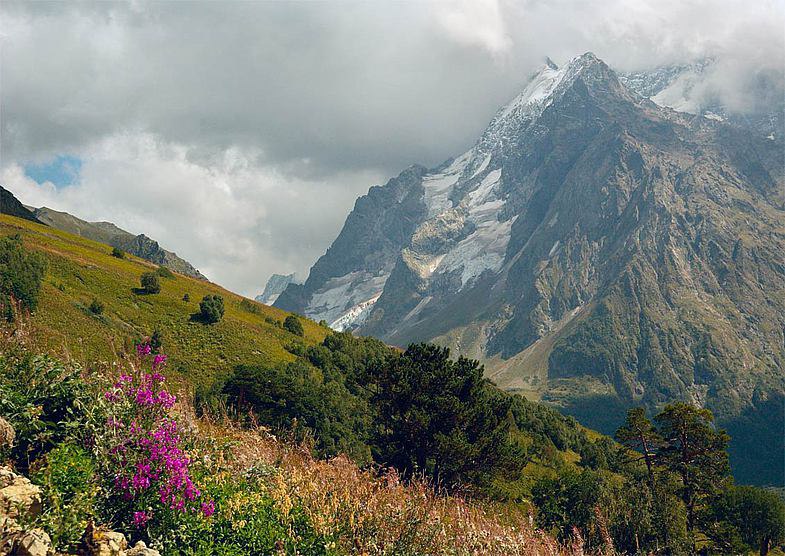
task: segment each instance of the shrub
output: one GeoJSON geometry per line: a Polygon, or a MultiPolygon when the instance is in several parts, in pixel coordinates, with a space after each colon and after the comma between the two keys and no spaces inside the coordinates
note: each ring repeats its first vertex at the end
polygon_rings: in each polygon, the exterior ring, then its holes
{"type": "Polygon", "coordinates": [[[293,334],[299,336],[303,336],[304,332],[302,324],[299,318],[294,315],[288,315],[285,319],[283,323],[283,328],[293,334]]]}
{"type": "Polygon", "coordinates": [[[157,354],[161,352],[162,345],[163,341],[163,335],[157,327],[153,333],[150,339],[149,343],[153,354],[157,354]]]}
{"type": "Polygon", "coordinates": [[[29,310],[33,311],[37,307],[39,294],[46,268],[46,261],[41,254],[27,251],[23,245],[20,236],[16,235],[0,239],[0,303],[7,308],[11,306],[13,300],[17,301],[29,310]]]}
{"type": "Polygon", "coordinates": [[[113,247],[112,249],[111,256],[116,257],[114,258],[124,259],[125,257],[125,252],[120,249],[117,247],[113,247]]]}
{"type": "Polygon", "coordinates": [[[219,295],[205,295],[200,304],[200,315],[203,320],[208,323],[215,323],[221,320],[224,314],[224,307],[223,298],[219,295]]]}
{"type": "Polygon", "coordinates": [[[240,308],[245,311],[254,314],[260,314],[260,308],[248,299],[243,299],[240,303],[240,308]]]}
{"type": "Polygon", "coordinates": [[[31,480],[43,488],[43,511],[39,522],[51,536],[54,547],[61,551],[72,551],[76,549],[87,524],[95,515],[95,498],[97,494],[94,464],[90,454],[83,448],[72,443],[65,443],[56,447],[43,458],[42,463],[31,475],[31,480]]]}
{"type": "Polygon", "coordinates": [[[91,313],[95,315],[101,315],[104,310],[104,304],[96,298],[93,299],[88,308],[91,313]]]}
{"type": "Polygon", "coordinates": [[[159,523],[178,521],[180,514],[198,512],[204,517],[209,517],[214,511],[214,501],[205,499],[192,480],[189,470],[190,460],[183,447],[183,441],[178,422],[168,414],[177,399],[163,388],[164,378],[159,371],[167,357],[161,353],[153,356],[150,344],[137,345],[137,353],[143,360],[152,357],[151,373],[141,372],[136,378],[125,373],[104,396],[109,405],[106,428],[99,444],[101,453],[102,474],[112,514],[118,517],[128,530],[145,531],[159,523]]]}
{"type": "Polygon", "coordinates": [[[158,275],[154,272],[148,272],[141,275],[141,286],[145,293],[152,294],[156,294],[160,292],[161,288],[159,279],[158,275]]]}
{"type": "Polygon", "coordinates": [[[168,268],[163,266],[159,266],[156,270],[156,274],[161,277],[169,279],[173,279],[174,278],[174,274],[168,268]]]}
{"type": "Polygon", "coordinates": [[[11,455],[17,467],[24,471],[37,458],[68,439],[89,441],[91,434],[90,416],[96,411],[92,396],[81,374],[81,369],[74,366],[67,367],[46,356],[35,356],[14,348],[5,350],[0,356],[0,413],[10,422],[16,433],[16,440],[11,455]]]}

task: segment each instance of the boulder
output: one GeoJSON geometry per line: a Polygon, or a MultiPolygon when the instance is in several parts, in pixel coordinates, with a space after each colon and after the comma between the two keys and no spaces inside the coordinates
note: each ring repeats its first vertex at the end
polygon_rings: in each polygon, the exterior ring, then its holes
{"type": "Polygon", "coordinates": [[[161,556],[159,551],[147,547],[143,541],[138,541],[134,546],[134,547],[125,552],[125,556],[161,556]]]}
{"type": "Polygon", "coordinates": [[[44,531],[40,529],[34,529],[19,533],[14,544],[14,550],[13,554],[16,556],[47,556],[53,552],[51,540],[48,534],[44,531]]]}
{"type": "Polygon", "coordinates": [[[24,476],[18,475],[7,468],[0,468],[0,519],[5,518],[15,519],[21,516],[32,518],[40,514],[41,510],[41,489],[24,476]]]}
{"type": "Polygon", "coordinates": [[[90,548],[89,553],[93,556],[121,556],[125,554],[128,544],[124,535],[120,532],[108,531],[101,529],[95,529],[89,528],[87,534],[87,544],[90,548]]]}

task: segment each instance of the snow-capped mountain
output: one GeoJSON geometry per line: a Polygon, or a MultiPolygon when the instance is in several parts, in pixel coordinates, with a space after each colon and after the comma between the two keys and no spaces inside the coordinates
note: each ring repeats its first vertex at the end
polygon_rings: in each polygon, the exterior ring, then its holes
{"type": "Polygon", "coordinates": [[[664,66],[644,71],[619,74],[619,79],[628,88],[662,106],[720,121],[726,121],[738,126],[746,127],[772,140],[776,137],[782,138],[785,131],[785,96],[781,89],[781,76],[763,71],[756,73],[754,83],[747,92],[749,96],[741,107],[732,108],[725,105],[715,82],[723,72],[718,58],[703,58],[692,63],[664,66]]]}
{"type": "Polygon", "coordinates": [[[267,305],[272,305],[289,284],[295,282],[295,276],[293,273],[288,275],[275,274],[271,275],[267,282],[263,291],[260,295],[256,296],[255,300],[267,305]]]}
{"type": "Polygon", "coordinates": [[[358,199],[336,241],[314,265],[304,285],[289,285],[274,305],[330,323],[335,328],[373,335],[398,345],[427,340],[450,346],[458,353],[483,360],[488,376],[501,386],[557,403],[593,427],[612,431],[625,407],[642,403],[654,408],[666,400],[687,399],[714,409],[723,425],[749,427],[733,436],[752,438],[768,403],[785,393],[785,184],[783,142],[702,114],[687,114],[657,104],[626,86],[606,64],[588,52],[559,67],[548,61],[514,100],[501,108],[472,149],[432,170],[416,165],[358,199]]]}

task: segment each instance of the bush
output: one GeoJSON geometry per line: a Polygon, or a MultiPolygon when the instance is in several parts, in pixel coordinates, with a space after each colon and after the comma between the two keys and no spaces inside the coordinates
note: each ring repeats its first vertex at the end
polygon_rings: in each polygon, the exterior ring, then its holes
{"type": "Polygon", "coordinates": [[[154,272],[148,272],[141,275],[141,286],[145,293],[152,294],[156,294],[160,292],[161,288],[159,279],[158,275],[154,272]]]}
{"type": "Polygon", "coordinates": [[[117,247],[113,247],[112,249],[111,256],[116,257],[114,258],[124,259],[125,257],[125,252],[120,249],[117,247]]]}
{"type": "Polygon", "coordinates": [[[91,313],[95,315],[101,315],[104,310],[104,304],[94,297],[88,308],[91,313]]]}
{"type": "Polygon", "coordinates": [[[59,551],[76,551],[87,524],[95,515],[95,498],[97,494],[94,464],[90,454],[83,448],[72,443],[65,443],[58,446],[48,453],[40,465],[31,475],[31,480],[43,488],[43,511],[39,522],[50,535],[54,546],[59,551]]]}
{"type": "Polygon", "coordinates": [[[283,323],[283,328],[293,334],[299,336],[303,336],[304,332],[302,324],[299,318],[294,315],[288,315],[283,323]]]}
{"type": "Polygon", "coordinates": [[[41,254],[27,251],[22,244],[21,237],[17,235],[0,239],[0,302],[4,306],[6,317],[13,315],[12,304],[14,299],[29,310],[35,310],[38,304],[39,294],[46,269],[46,261],[41,254]]]}
{"type": "Polygon", "coordinates": [[[245,311],[254,314],[261,314],[259,307],[248,299],[243,299],[240,303],[240,308],[245,311]]]}
{"type": "Polygon", "coordinates": [[[163,341],[163,335],[157,327],[153,333],[150,339],[149,343],[153,354],[157,354],[161,352],[162,345],[163,341]]]}
{"type": "Polygon", "coordinates": [[[173,279],[174,278],[174,274],[167,268],[163,266],[159,266],[156,270],[156,274],[161,277],[169,279],[173,279]]]}
{"type": "Polygon", "coordinates": [[[90,424],[96,410],[91,393],[78,367],[66,367],[47,356],[33,356],[16,348],[5,351],[0,357],[0,413],[10,422],[16,433],[16,440],[11,455],[17,467],[24,471],[37,458],[68,439],[80,440],[89,439],[92,433],[90,424]]]}
{"type": "Polygon", "coordinates": [[[223,298],[219,295],[205,295],[200,304],[200,315],[204,322],[211,323],[215,323],[221,320],[224,314],[224,307],[223,298]]]}

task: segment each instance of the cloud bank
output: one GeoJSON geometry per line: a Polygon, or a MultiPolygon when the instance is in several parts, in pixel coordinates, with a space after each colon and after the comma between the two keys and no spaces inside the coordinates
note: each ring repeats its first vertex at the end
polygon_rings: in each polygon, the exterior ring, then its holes
{"type": "Polygon", "coordinates": [[[470,0],[427,3],[327,2],[311,3],[230,2],[0,3],[0,180],[27,204],[46,205],[89,219],[110,220],[133,232],[148,234],[196,265],[212,279],[240,293],[255,294],[272,272],[303,274],[334,238],[356,197],[414,162],[433,166],[469,147],[498,107],[515,95],[547,54],[559,62],[590,49],[617,68],[628,71],[716,56],[720,63],[705,92],[739,109],[749,109],[761,74],[781,77],[785,54],[783,3],[712,0],[676,1],[470,0]],[[66,156],[80,160],[79,177],[66,188],[26,177],[24,168],[66,156]]]}

